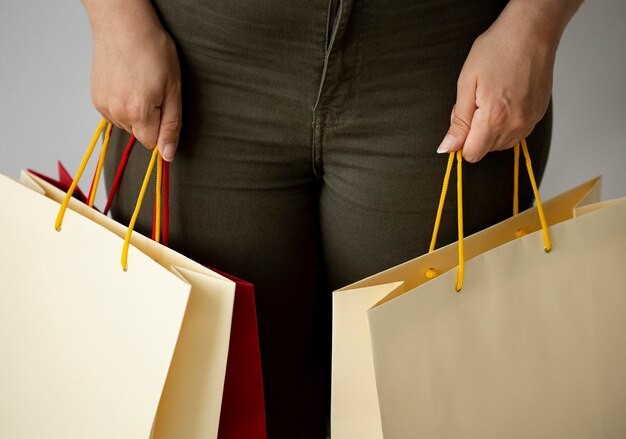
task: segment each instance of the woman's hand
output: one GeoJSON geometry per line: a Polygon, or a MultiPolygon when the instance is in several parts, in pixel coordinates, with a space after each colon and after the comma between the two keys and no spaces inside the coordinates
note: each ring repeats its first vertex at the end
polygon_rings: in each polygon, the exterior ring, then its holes
{"type": "Polygon", "coordinates": [[[83,0],[92,24],[94,53],[91,84],[91,93],[94,106],[108,120],[116,126],[134,134],[141,143],[150,149],[157,145],[164,159],[168,161],[172,160],[177,147],[181,125],[181,94],[180,69],[175,46],[171,38],[161,26],[154,10],[148,0],[83,0]]]}
{"type": "Polygon", "coordinates": [[[476,39],[460,74],[457,85],[457,99],[451,115],[451,125],[438,150],[441,154],[462,149],[464,159],[470,162],[479,162],[488,152],[511,148],[530,133],[546,112],[551,94],[554,62],[557,46],[565,26],[581,2],[580,0],[512,0],[489,29],[476,39]]]}

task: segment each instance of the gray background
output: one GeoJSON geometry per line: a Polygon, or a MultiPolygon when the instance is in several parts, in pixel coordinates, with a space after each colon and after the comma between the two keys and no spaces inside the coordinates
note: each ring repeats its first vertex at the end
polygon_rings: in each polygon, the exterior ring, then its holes
{"type": "MultiPolygon", "coordinates": [[[[78,0],[0,0],[0,173],[17,177],[21,168],[29,167],[56,176],[56,160],[61,159],[73,174],[100,116],[91,106],[89,91],[91,55],[91,36],[86,15],[78,0]]],[[[555,71],[553,147],[541,191],[544,198],[550,197],[580,182],[600,174],[604,176],[604,199],[626,195],[626,0],[587,0],[566,30],[558,53],[555,71]]],[[[97,204],[102,205],[104,194],[100,191],[97,204]]],[[[92,175],[93,162],[86,175],[92,175]]]]}

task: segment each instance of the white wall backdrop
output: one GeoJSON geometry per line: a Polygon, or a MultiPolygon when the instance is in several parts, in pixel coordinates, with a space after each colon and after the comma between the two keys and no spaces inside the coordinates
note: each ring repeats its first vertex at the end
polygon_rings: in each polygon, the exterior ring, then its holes
{"type": "MultiPolygon", "coordinates": [[[[56,160],[60,159],[74,172],[99,117],[90,105],[89,82],[91,58],[91,36],[86,16],[78,0],[0,0],[0,173],[17,177],[21,168],[29,167],[55,175],[56,160]]],[[[546,174],[541,189],[544,198],[552,196],[588,178],[602,174],[604,178],[604,199],[626,195],[626,0],[587,0],[566,31],[558,54],[555,74],[553,146],[546,174]]],[[[98,204],[102,204],[102,192],[98,204]]]]}
{"type": "Polygon", "coordinates": [[[586,0],[567,28],[558,51],[555,72],[553,97],[554,101],[554,120],[552,149],[541,190],[545,197],[549,197],[563,191],[581,181],[599,175],[604,177],[603,198],[607,199],[626,196],[626,0],[586,0]]]}

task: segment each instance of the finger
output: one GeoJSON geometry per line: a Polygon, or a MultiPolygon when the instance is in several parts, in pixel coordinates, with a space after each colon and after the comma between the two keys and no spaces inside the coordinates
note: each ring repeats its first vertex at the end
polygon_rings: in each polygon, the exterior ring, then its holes
{"type": "Polygon", "coordinates": [[[157,144],[160,152],[164,160],[171,162],[174,158],[177,149],[181,127],[182,115],[182,106],[181,101],[180,88],[177,86],[171,88],[166,94],[161,109],[160,122],[159,127],[157,144]]]}
{"type": "Polygon", "coordinates": [[[457,99],[451,114],[451,120],[449,129],[437,150],[438,153],[446,153],[462,149],[468,135],[473,117],[476,110],[476,83],[474,80],[470,81],[466,81],[460,77],[457,87],[457,99]]]}
{"type": "Polygon", "coordinates": [[[158,107],[153,107],[139,117],[135,117],[132,124],[131,129],[132,134],[134,134],[138,141],[148,149],[151,150],[157,145],[157,141],[159,129],[160,111],[158,107]]]}
{"type": "Polygon", "coordinates": [[[490,123],[490,116],[486,110],[480,108],[475,111],[471,124],[471,128],[467,136],[463,149],[463,157],[467,162],[475,163],[481,160],[492,148],[498,138],[498,133],[492,127],[490,123]]]}
{"type": "Polygon", "coordinates": [[[132,126],[130,122],[126,112],[125,107],[121,101],[116,99],[112,99],[110,103],[105,107],[100,111],[104,118],[110,122],[118,128],[122,129],[131,134],[132,134],[132,126]]]}
{"type": "Polygon", "coordinates": [[[121,124],[120,124],[116,121],[114,116],[112,115],[107,106],[93,99],[92,99],[94,107],[101,116],[116,127],[121,128],[123,128],[121,124]]]}
{"type": "Polygon", "coordinates": [[[497,140],[492,150],[495,151],[501,151],[509,149],[513,147],[517,144],[524,138],[528,137],[534,128],[534,125],[530,125],[523,128],[514,130],[514,131],[506,136],[501,137],[506,140],[499,141],[501,140],[497,140]]]}
{"type": "Polygon", "coordinates": [[[124,123],[117,119],[113,117],[108,117],[104,116],[106,120],[110,122],[113,126],[117,128],[127,132],[127,133],[132,134],[132,126],[129,124],[124,123]]]}
{"type": "MultiPolygon", "coordinates": [[[[509,149],[515,146],[521,139],[521,133],[517,133],[507,137],[505,140],[498,139],[491,151],[501,151],[509,149]]],[[[502,139],[505,137],[501,137],[502,139]]]]}

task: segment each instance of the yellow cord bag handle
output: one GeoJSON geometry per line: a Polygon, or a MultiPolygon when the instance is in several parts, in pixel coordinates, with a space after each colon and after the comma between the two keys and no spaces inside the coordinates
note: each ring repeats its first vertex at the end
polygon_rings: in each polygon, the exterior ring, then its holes
{"type": "MultiPolygon", "coordinates": [[[[73,194],[84,172],[86,166],[101,135],[105,128],[107,129],[95,174],[92,193],[88,203],[91,208],[93,206],[93,202],[100,177],[108,145],[110,138],[111,124],[102,118],[84,155],[74,178],[60,206],[55,223],[55,230],[61,231],[63,218],[73,194]]],[[[127,230],[122,250],[121,263],[123,270],[127,272],[128,266],[128,254],[132,232],[136,223],[138,216],[157,157],[160,159],[158,148],[155,147],[152,153],[151,159],[142,184],[136,205],[127,230]]],[[[160,209],[160,197],[159,195],[157,209],[160,209]]],[[[157,220],[157,228],[161,222],[157,220]]],[[[157,184],[159,191],[161,186],[157,184]]]]}
{"type": "Polygon", "coordinates": [[[105,158],[107,151],[110,139],[112,128],[112,124],[108,122],[100,155],[97,164],[96,168],[96,172],[92,184],[92,188],[88,201],[88,206],[93,208],[94,204],[98,185],[104,164],[105,158]]]}
{"type": "MultiPolygon", "coordinates": [[[[462,152],[458,151],[450,153],[445,174],[433,232],[429,249],[429,254],[434,251],[446,197],[450,178],[455,158],[457,159],[457,206],[458,246],[458,257],[459,263],[457,272],[456,291],[459,292],[462,288],[464,273],[464,244],[463,240],[464,236],[463,230],[462,173],[462,152]]],[[[429,280],[435,278],[438,274],[435,270],[431,268],[424,273],[429,280]]]]}
{"type": "MultiPolygon", "coordinates": [[[[461,291],[463,285],[464,273],[463,211],[462,192],[462,151],[458,151],[450,153],[445,174],[432,237],[429,249],[429,254],[435,250],[436,242],[452,170],[455,158],[457,161],[457,202],[458,224],[458,255],[459,261],[457,273],[457,279],[455,288],[457,292],[461,291]]],[[[535,179],[530,157],[525,139],[521,139],[521,147],[525,160],[527,170],[537,205],[537,210],[541,225],[543,235],[545,252],[549,252],[552,248],[547,223],[535,179]]],[[[520,144],[518,143],[514,149],[514,182],[513,211],[514,215],[518,215],[519,205],[518,193],[519,187],[519,156],[520,144]]],[[[426,271],[425,275],[429,280],[437,276],[436,271],[432,268],[426,271]]],[[[520,230],[515,233],[517,237],[523,236],[526,231],[520,230]]]]}
{"type": "Polygon", "coordinates": [[[67,191],[56,218],[55,225],[55,229],[60,232],[64,215],[70,200],[82,175],[96,144],[107,124],[107,120],[102,119],[99,124],[85,153],[70,187],[67,191]]]}
{"type": "Polygon", "coordinates": [[[121,259],[121,264],[125,272],[128,268],[127,260],[128,262],[128,255],[131,236],[139,214],[143,201],[156,159],[159,154],[158,149],[155,147],[152,153],[151,158],[140,191],[137,202],[130,221],[126,234],[123,247],[121,259]]]}

